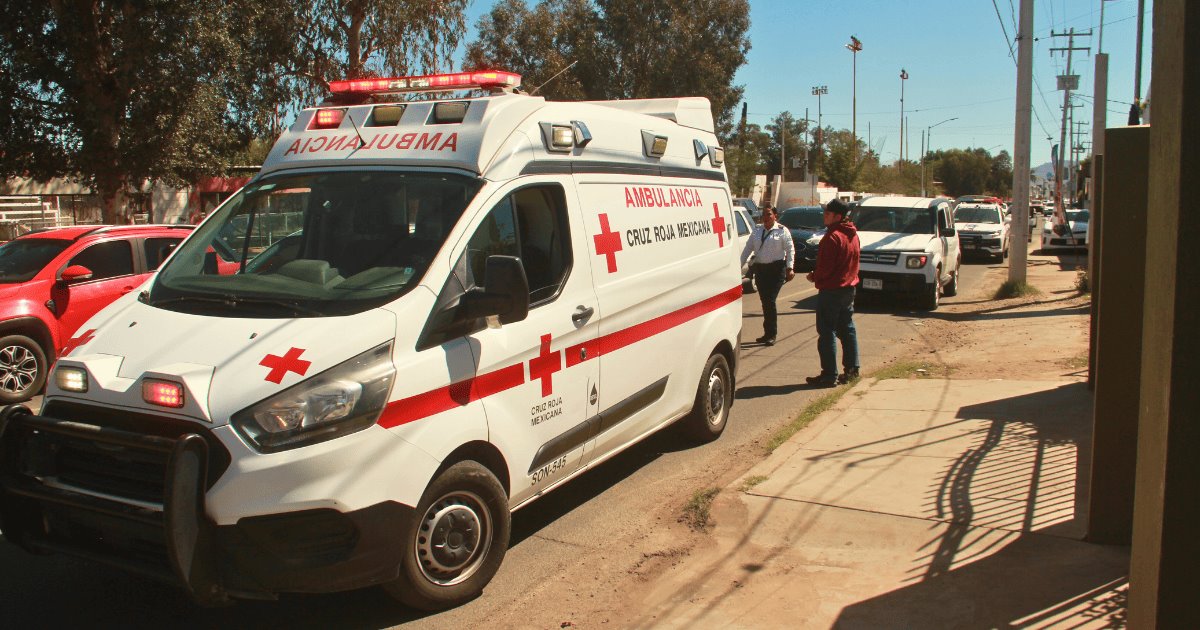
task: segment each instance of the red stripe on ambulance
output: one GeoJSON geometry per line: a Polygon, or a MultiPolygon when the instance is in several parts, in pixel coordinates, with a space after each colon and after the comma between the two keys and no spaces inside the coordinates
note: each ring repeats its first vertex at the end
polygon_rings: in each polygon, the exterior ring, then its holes
{"type": "MultiPolygon", "coordinates": [[[[384,428],[392,428],[466,405],[491,395],[502,392],[525,383],[525,362],[468,379],[440,388],[388,403],[377,423],[384,428]]],[[[634,344],[721,308],[741,298],[742,290],[739,286],[679,310],[566,349],[566,368],[634,344]],[[586,349],[586,358],[581,358],[581,351],[586,349]]]]}

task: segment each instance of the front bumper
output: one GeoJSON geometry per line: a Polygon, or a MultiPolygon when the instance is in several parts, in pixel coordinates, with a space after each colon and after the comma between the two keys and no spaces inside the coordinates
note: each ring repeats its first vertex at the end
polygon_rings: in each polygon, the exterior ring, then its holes
{"type": "Polygon", "coordinates": [[[246,517],[231,525],[217,525],[206,512],[206,493],[229,463],[228,453],[203,425],[159,423],[143,426],[138,414],[126,413],[120,426],[34,415],[25,407],[17,404],[0,410],[0,530],[6,539],[34,553],[57,552],[96,561],[182,586],[200,605],[219,605],[233,598],[269,598],[283,592],[334,592],[395,580],[413,508],[389,501],[345,513],[328,508],[246,517]]]}
{"type": "Polygon", "coordinates": [[[977,253],[984,253],[992,255],[1001,255],[1003,251],[1003,241],[1002,237],[994,237],[990,236],[965,234],[960,233],[960,247],[964,255],[969,255],[977,253]]]}
{"type": "Polygon", "coordinates": [[[916,296],[923,295],[931,284],[923,273],[888,272],[865,269],[860,266],[859,276],[860,280],[858,287],[863,293],[872,293],[876,292],[916,296]]]}

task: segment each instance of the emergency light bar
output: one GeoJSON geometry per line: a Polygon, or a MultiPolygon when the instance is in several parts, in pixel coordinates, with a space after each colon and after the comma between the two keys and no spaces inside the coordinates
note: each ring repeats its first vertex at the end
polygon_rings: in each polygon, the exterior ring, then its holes
{"type": "Polygon", "coordinates": [[[386,94],[460,90],[471,89],[515,88],[521,84],[522,79],[521,75],[509,72],[497,71],[479,71],[448,74],[427,75],[410,77],[389,78],[355,79],[335,81],[330,83],[330,92],[335,95],[344,94],[386,94]]]}

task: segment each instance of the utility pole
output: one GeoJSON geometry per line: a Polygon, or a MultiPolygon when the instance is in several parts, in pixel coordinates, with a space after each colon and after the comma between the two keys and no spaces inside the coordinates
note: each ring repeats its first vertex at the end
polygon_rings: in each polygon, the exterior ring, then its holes
{"type": "Polygon", "coordinates": [[[813,137],[813,131],[809,117],[809,110],[806,106],[805,115],[805,124],[810,133],[810,142],[808,151],[808,155],[805,161],[805,166],[806,178],[810,183],[810,201],[817,199],[816,190],[816,177],[815,173],[812,169],[813,142],[811,140],[813,137]]]}
{"type": "Polygon", "coordinates": [[[1090,51],[1089,47],[1074,47],[1074,40],[1076,36],[1091,36],[1090,28],[1086,33],[1076,33],[1073,27],[1068,33],[1057,33],[1052,31],[1051,37],[1068,37],[1068,45],[1064,48],[1050,48],[1051,54],[1058,52],[1066,52],[1067,58],[1066,74],[1059,77],[1058,82],[1058,88],[1064,91],[1063,114],[1059,148],[1059,166],[1056,170],[1056,206],[1055,213],[1056,223],[1066,225],[1065,210],[1063,203],[1063,169],[1062,164],[1069,154],[1067,142],[1069,127],[1068,117],[1071,107],[1070,98],[1072,90],[1078,88],[1078,75],[1071,75],[1073,52],[1077,50],[1090,51]]]}
{"type": "Polygon", "coordinates": [[[1135,79],[1135,86],[1134,101],[1131,106],[1128,125],[1139,125],[1141,122],[1141,113],[1140,90],[1142,66],[1143,35],[1144,25],[1144,0],[1138,0],[1138,10],[1136,44],[1135,79]]]}
{"type": "Polygon", "coordinates": [[[739,124],[738,139],[739,137],[737,160],[734,165],[734,182],[737,182],[737,175],[740,174],[740,165],[743,161],[745,148],[745,139],[748,111],[748,103],[743,102],[741,117],[739,124]]]}
{"type": "MultiPolygon", "coordinates": [[[[1031,137],[1033,40],[1032,35],[1034,24],[1033,0],[1020,0],[1020,15],[1017,36],[1018,58],[1012,188],[1014,204],[1013,225],[1021,228],[1023,233],[1029,219],[1030,157],[1031,137]]],[[[1010,230],[1009,282],[1026,282],[1027,262],[1027,246],[1011,246],[1013,230],[1010,230]]]]}

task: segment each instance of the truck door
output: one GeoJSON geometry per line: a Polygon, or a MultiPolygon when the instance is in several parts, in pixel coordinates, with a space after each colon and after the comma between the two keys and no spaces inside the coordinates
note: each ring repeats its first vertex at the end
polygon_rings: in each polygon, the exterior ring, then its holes
{"type": "Polygon", "coordinates": [[[577,208],[569,205],[568,186],[558,181],[546,181],[511,185],[494,195],[468,242],[465,261],[479,278],[489,255],[512,255],[522,259],[530,289],[530,308],[526,320],[476,332],[468,337],[477,345],[479,374],[497,373],[520,366],[522,384],[483,398],[488,421],[490,439],[508,458],[513,505],[538,494],[583,465],[585,449],[595,434],[596,396],[599,365],[583,356],[568,356],[567,349],[575,346],[578,355],[597,337],[599,314],[577,208]]]}

